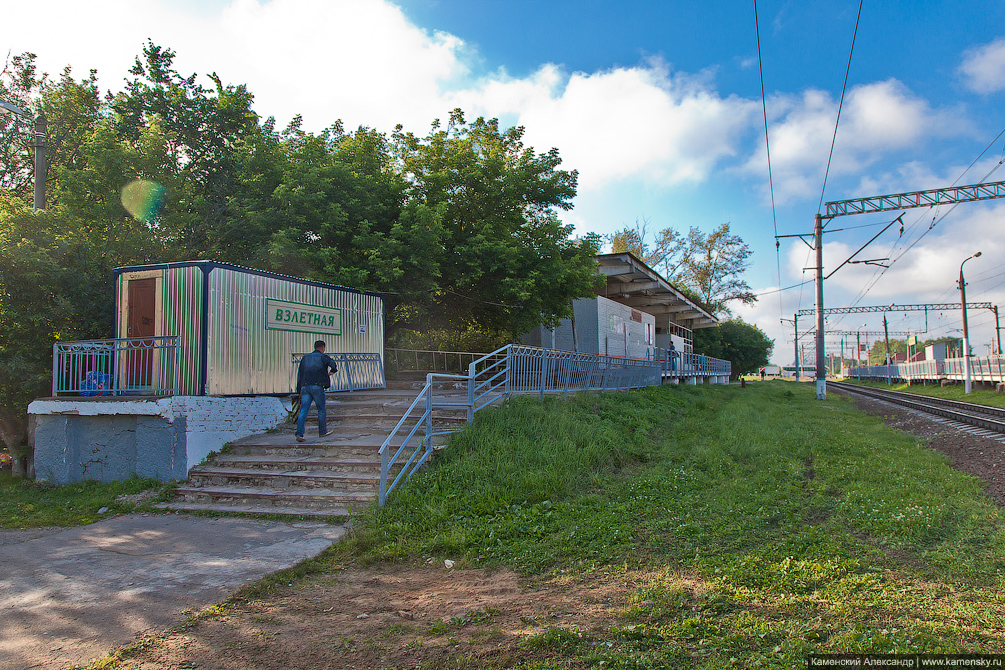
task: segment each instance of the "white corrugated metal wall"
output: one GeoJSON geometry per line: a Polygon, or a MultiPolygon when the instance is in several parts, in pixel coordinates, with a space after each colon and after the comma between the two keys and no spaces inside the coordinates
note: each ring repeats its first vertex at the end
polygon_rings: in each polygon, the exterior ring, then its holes
{"type": "Polygon", "coordinates": [[[300,282],[215,266],[209,274],[207,345],[208,357],[206,393],[224,395],[290,392],[291,354],[312,351],[315,339],[325,339],[328,353],[379,353],[383,357],[384,314],[382,297],[376,295],[300,282]],[[342,310],[342,335],[296,332],[266,329],[266,302],[268,298],[342,310]]]}

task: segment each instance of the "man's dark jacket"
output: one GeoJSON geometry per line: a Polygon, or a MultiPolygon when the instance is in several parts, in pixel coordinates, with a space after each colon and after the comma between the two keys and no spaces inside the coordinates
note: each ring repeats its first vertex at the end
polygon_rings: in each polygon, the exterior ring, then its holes
{"type": "Polygon", "coordinates": [[[328,355],[316,350],[303,356],[299,367],[297,381],[297,392],[299,393],[304,386],[319,386],[323,388],[330,388],[329,367],[332,373],[338,371],[335,362],[328,355]]]}

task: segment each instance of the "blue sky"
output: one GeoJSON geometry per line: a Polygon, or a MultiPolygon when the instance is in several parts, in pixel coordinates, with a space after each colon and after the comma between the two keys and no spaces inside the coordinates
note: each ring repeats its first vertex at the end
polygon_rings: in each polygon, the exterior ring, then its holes
{"type": "MultiPolygon", "coordinates": [[[[454,107],[527,127],[526,140],[541,152],[558,146],[567,168],[580,170],[580,188],[574,210],[563,217],[579,231],[605,234],[644,218],[652,229],[698,226],[706,232],[726,221],[755,250],[746,279],[762,297],[756,306],[735,311],[776,339],[774,361],[792,361],[791,327],[779,320],[812,305],[812,286],[771,292],[801,282],[811,261],[802,242],[784,240],[776,257],[773,234],[809,233],[818,206],[858,5],[852,2],[757,2],[774,182],[774,215],[768,185],[753,2],[647,2],[452,0],[91,0],[87,3],[40,0],[5,8],[0,47],[6,53],[36,52],[43,70],[56,74],[68,63],[79,76],[96,67],[102,87],[116,90],[147,37],[178,52],[176,63],[182,72],[218,72],[226,83],[245,83],[256,96],[255,110],[284,124],[297,112],[316,131],[338,120],[388,131],[398,122],[419,135],[454,107]],[[23,28],[45,15],[42,34],[23,28]]],[[[1005,153],[1002,136],[965,175],[964,171],[1005,127],[1005,2],[871,2],[864,5],[824,201],[977,182],[990,171],[990,180],[1005,180],[1005,169],[994,170],[1005,153]]],[[[979,249],[984,255],[967,263],[968,300],[1005,303],[1005,203],[993,201],[937,211],[908,210],[904,235],[895,226],[862,256],[897,259],[885,273],[862,265],[844,267],[825,285],[827,307],[957,301],[959,262],[979,249]]],[[[836,266],[896,214],[837,218],[830,229],[863,226],[826,236],[825,268],[836,266]]],[[[993,316],[982,311],[969,318],[976,353],[984,355],[993,334],[993,316]]],[[[953,334],[961,322],[957,311],[929,315],[929,335],[953,334]]],[[[832,317],[831,328],[881,330],[881,317],[832,317]]],[[[923,316],[892,314],[891,330],[924,330],[923,316]]]]}

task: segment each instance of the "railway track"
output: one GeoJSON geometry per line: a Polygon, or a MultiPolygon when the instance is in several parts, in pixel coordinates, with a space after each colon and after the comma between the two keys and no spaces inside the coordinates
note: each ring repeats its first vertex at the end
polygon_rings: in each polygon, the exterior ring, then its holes
{"type": "Polygon", "coordinates": [[[921,412],[938,416],[948,420],[971,425],[991,432],[1005,435],[1005,409],[895,391],[838,382],[828,382],[828,385],[842,391],[900,405],[921,412]]]}

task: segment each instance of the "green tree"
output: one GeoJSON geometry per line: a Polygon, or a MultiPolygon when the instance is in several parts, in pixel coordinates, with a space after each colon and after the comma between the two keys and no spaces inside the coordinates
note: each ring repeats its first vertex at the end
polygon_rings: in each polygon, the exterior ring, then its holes
{"type": "Polygon", "coordinates": [[[658,271],[668,280],[714,314],[730,314],[729,303],[739,301],[745,304],[753,304],[757,299],[741,276],[749,266],[750,248],[740,237],[730,233],[729,223],[723,224],[707,235],[692,226],[686,235],[672,228],[666,228],[657,232],[650,242],[647,221],[643,220],[632,227],[626,227],[607,237],[613,253],[630,252],[658,271]]]}
{"type": "Polygon", "coordinates": [[[479,118],[468,124],[460,110],[454,110],[445,129],[437,121],[424,139],[398,129],[393,136],[395,156],[402,167],[407,187],[405,209],[438,224],[437,282],[435,289],[393,314],[391,328],[444,328],[462,332],[477,323],[483,330],[505,332],[515,337],[541,324],[554,325],[571,314],[570,299],[591,295],[601,282],[594,259],[600,240],[594,236],[573,240],[571,226],[562,225],[555,210],[569,210],[576,191],[577,173],[559,169],[561,162],[557,149],[540,154],[523,144],[523,127],[500,130],[498,120],[479,118]]]}
{"type": "Polygon", "coordinates": [[[718,327],[698,330],[694,331],[694,352],[700,354],[730,361],[731,365],[731,378],[735,379],[742,373],[761,368],[768,364],[774,343],[762,330],[737,318],[721,322],[718,327]]]}
{"type": "Polygon", "coordinates": [[[729,223],[724,223],[709,234],[694,241],[693,253],[689,255],[682,272],[685,284],[696,290],[702,303],[710,306],[714,313],[729,313],[728,304],[734,301],[750,304],[756,303],[756,298],[745,281],[740,278],[749,265],[750,250],[740,237],[730,233],[729,223]]]}
{"type": "Polygon", "coordinates": [[[137,174],[134,178],[152,178],[167,188],[168,200],[164,212],[157,220],[158,234],[181,255],[217,258],[243,238],[243,231],[237,226],[229,204],[238,186],[239,152],[248,140],[259,132],[258,118],[251,108],[253,97],[243,85],[224,85],[216,72],[209,75],[215,88],[208,89],[197,83],[195,74],[183,77],[173,66],[175,52],[148,42],[143,49],[143,57],[136,60],[124,89],[111,100],[110,107],[114,128],[120,139],[151,159],[152,174],[137,174]]]}
{"type": "Polygon", "coordinates": [[[27,435],[26,405],[36,397],[48,395],[51,381],[53,343],[60,340],[88,339],[107,335],[111,327],[112,305],[107,293],[107,278],[87,268],[105,267],[100,258],[101,252],[73,233],[74,226],[49,209],[34,214],[20,198],[0,194],[0,320],[4,326],[0,330],[0,436],[11,454],[24,454],[27,435]]]}

